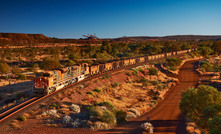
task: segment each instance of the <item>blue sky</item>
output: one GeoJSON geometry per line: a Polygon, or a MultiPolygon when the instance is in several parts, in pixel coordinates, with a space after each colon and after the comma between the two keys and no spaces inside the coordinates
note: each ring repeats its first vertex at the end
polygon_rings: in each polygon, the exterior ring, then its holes
{"type": "Polygon", "coordinates": [[[0,0],[0,32],[21,33],[40,33],[50,37],[65,38],[82,38],[84,34],[95,34],[101,38],[112,38],[126,36],[154,36],[177,35],[185,35],[189,34],[200,35],[221,35],[221,0],[0,0]]]}

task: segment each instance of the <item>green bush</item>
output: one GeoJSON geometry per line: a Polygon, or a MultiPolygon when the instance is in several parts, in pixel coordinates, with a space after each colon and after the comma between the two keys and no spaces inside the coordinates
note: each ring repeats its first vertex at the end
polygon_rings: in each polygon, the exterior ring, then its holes
{"type": "Polygon", "coordinates": [[[157,81],[151,81],[150,83],[153,85],[158,85],[159,83],[159,81],[155,80],[157,81]]]}
{"type": "Polygon", "coordinates": [[[175,71],[178,69],[176,67],[172,67],[168,66],[168,70],[175,71]]]}
{"type": "Polygon", "coordinates": [[[210,63],[207,61],[201,61],[200,64],[200,70],[205,71],[207,72],[212,71],[212,67],[211,63],[210,63]]]}
{"type": "Polygon", "coordinates": [[[117,111],[116,112],[117,123],[122,123],[126,121],[126,119],[125,121],[127,113],[125,111],[121,110],[117,111]]]}
{"type": "Polygon", "coordinates": [[[220,126],[221,122],[221,113],[219,116],[215,116],[214,118],[209,119],[208,123],[209,129],[209,134],[220,134],[221,132],[221,124],[220,126]]]}
{"type": "Polygon", "coordinates": [[[56,105],[55,103],[51,105],[51,108],[53,108],[53,107],[57,108],[57,103],[56,105]]]}
{"type": "Polygon", "coordinates": [[[131,76],[129,72],[125,72],[125,73],[127,76],[131,76]]]}
{"type": "Polygon", "coordinates": [[[116,123],[116,119],[113,113],[107,110],[108,111],[104,111],[103,114],[102,118],[101,119],[102,122],[106,122],[106,123],[114,125],[116,123]]]}
{"type": "Polygon", "coordinates": [[[141,68],[139,68],[139,71],[143,74],[144,74],[144,70],[141,68]]]}
{"type": "Polygon", "coordinates": [[[157,75],[158,74],[158,70],[155,68],[153,67],[149,69],[149,74],[152,75],[157,75]]]}
{"type": "Polygon", "coordinates": [[[110,75],[106,75],[102,77],[104,78],[102,79],[108,79],[112,77],[110,75]]]}
{"type": "Polygon", "coordinates": [[[119,84],[115,82],[111,84],[113,88],[116,88],[118,85],[119,84]]]}
{"type": "Polygon", "coordinates": [[[167,60],[167,65],[171,67],[175,67],[180,66],[180,65],[182,62],[182,60],[178,58],[167,58],[166,62],[167,60]]]}
{"type": "Polygon", "coordinates": [[[186,90],[182,93],[182,96],[180,104],[180,108],[181,110],[187,117],[188,118],[194,121],[197,125],[198,126],[202,128],[208,128],[208,124],[210,119],[214,118],[219,115],[220,115],[221,107],[221,93],[215,88],[211,86],[205,85],[201,85],[196,88],[190,88],[186,90]]]}
{"type": "Polygon", "coordinates": [[[17,79],[22,80],[26,80],[27,79],[26,75],[22,74],[18,74],[18,75],[17,79]]]}
{"type": "Polygon", "coordinates": [[[89,91],[85,94],[89,94],[93,95],[95,94],[91,91],[89,91]]]}
{"type": "Polygon", "coordinates": [[[18,120],[22,121],[26,121],[28,119],[23,115],[21,116],[20,117],[19,115],[18,120]]]}
{"type": "Polygon", "coordinates": [[[109,102],[108,102],[104,101],[106,102],[100,102],[96,104],[98,105],[103,106],[107,106],[106,107],[111,109],[115,111],[117,109],[109,102]]]}
{"type": "Polygon", "coordinates": [[[101,89],[95,88],[93,91],[100,93],[101,91],[101,89]]]}
{"type": "Polygon", "coordinates": [[[163,84],[162,86],[161,84],[157,86],[158,91],[159,90],[162,90],[163,88],[163,84]]]}

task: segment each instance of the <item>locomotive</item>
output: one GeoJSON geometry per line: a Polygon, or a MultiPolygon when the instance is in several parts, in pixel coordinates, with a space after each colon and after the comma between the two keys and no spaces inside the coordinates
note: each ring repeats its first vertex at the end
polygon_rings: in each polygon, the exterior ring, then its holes
{"type": "Polygon", "coordinates": [[[171,52],[163,54],[159,54],[146,56],[142,56],[140,57],[123,59],[114,61],[108,62],[101,64],[93,64],[89,67],[87,63],[84,63],[64,68],[61,68],[36,74],[36,76],[34,80],[34,84],[32,89],[35,94],[42,95],[46,95],[58,90],[59,90],[71,84],[75,83],[84,79],[87,77],[99,74],[112,70],[136,64],[139,64],[147,62],[153,60],[161,59],[177,55],[179,55],[193,51],[195,49],[190,49],[186,50],[179,51],[173,52],[171,52]]]}

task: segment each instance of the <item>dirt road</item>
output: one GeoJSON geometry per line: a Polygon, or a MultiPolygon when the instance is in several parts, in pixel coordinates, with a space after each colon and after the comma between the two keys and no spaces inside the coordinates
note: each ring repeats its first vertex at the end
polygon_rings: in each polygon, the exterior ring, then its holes
{"type": "Polygon", "coordinates": [[[106,132],[104,133],[128,133],[139,134],[144,133],[140,127],[139,127],[142,123],[146,122],[147,116],[149,116],[150,122],[153,124],[154,128],[154,133],[165,134],[169,134],[169,133],[173,134],[176,133],[180,134],[184,134],[186,133],[185,128],[185,124],[184,117],[181,112],[179,108],[179,104],[181,96],[182,91],[190,87],[195,87],[199,79],[198,75],[194,68],[197,63],[196,61],[187,61],[181,68],[178,77],[179,81],[180,79],[180,84],[176,86],[172,89],[169,91],[164,100],[159,103],[158,106],[149,112],[140,117],[135,120],[127,122],[126,124],[120,125],[120,126],[106,132]]]}

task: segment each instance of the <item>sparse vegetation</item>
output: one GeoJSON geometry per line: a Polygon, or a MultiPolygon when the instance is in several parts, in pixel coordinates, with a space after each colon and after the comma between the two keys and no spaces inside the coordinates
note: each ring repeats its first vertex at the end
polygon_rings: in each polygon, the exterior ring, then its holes
{"type": "Polygon", "coordinates": [[[100,93],[101,91],[101,89],[95,88],[93,91],[100,93]]]}
{"type": "Polygon", "coordinates": [[[20,75],[19,73],[17,79],[24,80],[28,79],[27,78],[26,75],[20,73],[20,75]]]}
{"type": "Polygon", "coordinates": [[[126,72],[124,73],[128,76],[130,76],[132,75],[128,72],[126,72]]]}
{"type": "Polygon", "coordinates": [[[94,95],[95,94],[91,91],[87,91],[89,92],[86,92],[86,94],[94,95]]]}
{"type": "Polygon", "coordinates": [[[152,75],[157,75],[158,74],[158,70],[155,68],[153,67],[149,69],[149,74],[152,75]]]}
{"type": "MultiPolygon", "coordinates": [[[[218,131],[216,130],[220,130],[220,122],[219,125],[218,125],[213,124],[213,122],[214,121],[218,119],[219,120],[220,120],[221,102],[221,94],[216,88],[206,85],[200,85],[199,87],[195,88],[190,88],[183,92],[180,104],[180,108],[182,112],[186,114],[187,118],[188,118],[194,121],[199,127],[204,128],[210,128],[211,130],[211,125],[212,123],[213,125],[213,127],[211,133],[216,132],[218,131]],[[211,123],[210,126],[209,127],[209,123],[211,123]]],[[[220,133],[221,131],[217,132],[220,133]]]]}
{"type": "Polygon", "coordinates": [[[126,121],[126,119],[125,121],[127,113],[125,111],[121,110],[117,111],[116,112],[117,123],[122,123],[126,121]]]}
{"type": "Polygon", "coordinates": [[[183,61],[179,58],[167,58],[166,62],[167,60],[167,65],[170,67],[176,67],[180,66],[180,65],[182,62],[183,61]]]}
{"type": "Polygon", "coordinates": [[[22,121],[26,121],[28,119],[23,115],[21,116],[20,117],[19,115],[18,120],[22,121]]]}
{"type": "Polygon", "coordinates": [[[111,84],[113,88],[116,88],[118,85],[119,84],[115,82],[111,84]]]}

